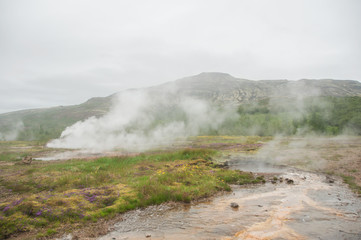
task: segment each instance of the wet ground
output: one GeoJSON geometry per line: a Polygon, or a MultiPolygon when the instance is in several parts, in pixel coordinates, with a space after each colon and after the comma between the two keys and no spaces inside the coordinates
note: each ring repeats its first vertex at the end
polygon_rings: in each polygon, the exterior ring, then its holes
{"type": "Polygon", "coordinates": [[[247,171],[258,172],[278,173],[275,182],[251,187],[234,186],[231,193],[214,198],[208,201],[192,205],[177,205],[173,208],[166,205],[154,206],[144,210],[137,210],[126,213],[123,217],[124,220],[111,227],[111,231],[100,239],[249,239],[361,239],[361,198],[356,197],[339,179],[333,179],[323,175],[270,164],[257,159],[233,157],[230,163],[230,167],[247,171]],[[233,201],[240,206],[236,208],[229,207],[233,201]]]}

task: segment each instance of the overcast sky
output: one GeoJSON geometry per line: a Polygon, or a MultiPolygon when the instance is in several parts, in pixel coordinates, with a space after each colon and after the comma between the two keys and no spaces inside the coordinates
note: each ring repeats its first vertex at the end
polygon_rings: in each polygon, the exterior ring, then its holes
{"type": "Polygon", "coordinates": [[[118,91],[129,88],[149,86],[204,72],[226,72],[236,77],[252,79],[278,79],[325,78],[361,80],[361,0],[181,0],[177,1],[167,0],[30,0],[0,0],[0,113],[22,109],[77,104],[96,96],[106,96],[118,91]]]}

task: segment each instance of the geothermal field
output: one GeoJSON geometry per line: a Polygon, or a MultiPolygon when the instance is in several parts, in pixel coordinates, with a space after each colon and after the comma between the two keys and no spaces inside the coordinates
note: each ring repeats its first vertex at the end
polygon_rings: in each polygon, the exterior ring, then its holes
{"type": "Polygon", "coordinates": [[[327,80],[273,81],[255,81],[235,78],[225,73],[202,73],[198,75],[148,88],[126,90],[104,98],[94,98],[80,105],[20,111],[0,115],[1,134],[0,151],[0,237],[6,239],[192,239],[360,239],[361,211],[361,159],[361,83],[354,81],[327,80]]]}
{"type": "Polygon", "coordinates": [[[20,111],[0,115],[1,134],[0,151],[0,238],[15,239],[186,239],[360,239],[361,177],[361,83],[354,81],[328,80],[269,81],[255,81],[235,78],[225,73],[202,73],[197,75],[148,88],[126,90],[104,98],[91,99],[80,105],[20,111]]]}
{"type": "Polygon", "coordinates": [[[360,171],[361,137],[247,137],[225,136],[198,136],[176,141],[172,145],[140,153],[115,151],[99,153],[67,149],[52,149],[35,142],[1,142],[1,220],[2,224],[1,233],[3,238],[9,237],[13,239],[35,238],[86,239],[140,239],[144,238],[161,239],[248,239],[316,239],[357,239],[361,236],[360,227],[361,192],[360,171]],[[31,164],[22,163],[21,157],[30,154],[33,158],[31,164]]]}
{"type": "Polygon", "coordinates": [[[29,240],[143,240],[361,240],[361,0],[355,0],[140,0],[0,0],[0,239],[29,240]]]}

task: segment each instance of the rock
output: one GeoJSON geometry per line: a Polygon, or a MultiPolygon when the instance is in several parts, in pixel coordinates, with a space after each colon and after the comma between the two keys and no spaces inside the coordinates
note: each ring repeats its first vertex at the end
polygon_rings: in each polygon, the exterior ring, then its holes
{"type": "Polygon", "coordinates": [[[294,181],[291,179],[286,179],[287,184],[294,184],[294,181]]]}
{"type": "Polygon", "coordinates": [[[334,179],[328,176],[326,176],[326,181],[329,183],[333,183],[336,181],[334,179]]]}
{"type": "Polygon", "coordinates": [[[60,238],[56,238],[55,240],[72,240],[73,238],[72,234],[66,234],[68,235],[64,235],[60,238]]]}
{"type": "Polygon", "coordinates": [[[151,236],[151,234],[146,234],[146,238],[150,238],[151,236]]]}
{"type": "Polygon", "coordinates": [[[26,157],[23,157],[22,162],[24,164],[31,164],[32,160],[32,157],[28,156],[24,156],[26,157]]]}
{"type": "Polygon", "coordinates": [[[237,203],[233,202],[229,205],[233,208],[238,208],[239,206],[237,203]]]}
{"type": "Polygon", "coordinates": [[[229,165],[227,161],[220,163],[218,163],[214,164],[215,167],[220,168],[227,168],[229,165]]]}

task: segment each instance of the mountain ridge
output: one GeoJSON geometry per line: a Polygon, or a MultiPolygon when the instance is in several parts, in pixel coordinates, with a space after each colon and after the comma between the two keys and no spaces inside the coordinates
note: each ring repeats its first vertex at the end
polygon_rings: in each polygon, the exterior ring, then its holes
{"type": "MultiPolygon", "coordinates": [[[[199,76],[222,75],[230,77],[234,80],[242,81],[244,83],[254,83],[261,82],[267,84],[272,84],[276,83],[285,84],[291,84],[297,82],[322,82],[326,83],[339,82],[345,82],[349,84],[355,85],[360,90],[355,93],[351,91],[350,96],[361,96],[361,82],[354,80],[342,80],[325,78],[319,79],[309,79],[307,78],[295,80],[279,79],[275,79],[263,80],[265,79],[257,80],[253,80],[241,78],[234,77],[228,73],[216,72],[202,72],[202,73],[192,76],[182,78],[153,86],[144,88],[132,88],[117,92],[105,97],[94,97],[90,98],[84,102],[79,104],[68,105],[64,106],[64,105],[50,107],[40,108],[35,108],[25,109],[13,111],[2,113],[0,113],[0,117],[11,114],[16,113],[21,113],[29,111],[41,111],[56,108],[62,108],[73,107],[78,106],[83,104],[87,104],[90,102],[97,102],[98,100],[102,102],[107,99],[108,100],[112,98],[118,94],[126,91],[142,89],[149,89],[161,87],[165,85],[186,81],[190,78],[193,78],[199,76]]],[[[197,78],[197,80],[208,79],[201,77],[203,78],[197,78]]],[[[327,96],[333,96],[331,95],[324,95],[327,96]]]]}
{"type": "MultiPolygon", "coordinates": [[[[361,83],[353,80],[344,80],[322,79],[317,80],[309,79],[301,79],[296,81],[284,80],[251,80],[234,77],[227,73],[211,72],[206,72],[196,75],[187,77],[142,89],[156,96],[167,91],[171,92],[177,96],[186,96],[203,99],[219,105],[230,105],[235,106],[246,103],[250,103],[272,98],[281,99],[320,96],[345,97],[348,96],[361,96],[361,83]]],[[[8,139],[7,135],[17,126],[22,126],[18,139],[37,139],[40,137],[34,136],[34,131],[41,132],[44,138],[57,138],[64,129],[78,121],[87,119],[92,116],[100,117],[107,113],[111,108],[114,100],[118,95],[131,90],[129,89],[111,95],[106,97],[100,97],[90,98],[85,102],[77,105],[61,106],[45,108],[22,110],[0,114],[0,139],[8,139]]]]}

